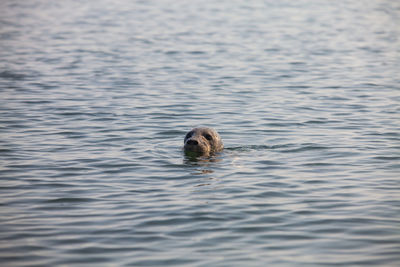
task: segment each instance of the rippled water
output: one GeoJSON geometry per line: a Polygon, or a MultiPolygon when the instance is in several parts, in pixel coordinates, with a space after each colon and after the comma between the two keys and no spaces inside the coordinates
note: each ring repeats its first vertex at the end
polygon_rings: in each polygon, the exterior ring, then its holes
{"type": "Polygon", "coordinates": [[[400,5],[398,1],[127,1],[47,1],[43,0],[17,1],[0,1],[0,158],[0,259],[3,266],[278,266],[397,266],[400,262],[400,75],[400,5]],[[224,152],[211,158],[188,159],[181,152],[184,134],[191,128],[200,125],[215,127],[221,134],[226,148],[224,152]]]}

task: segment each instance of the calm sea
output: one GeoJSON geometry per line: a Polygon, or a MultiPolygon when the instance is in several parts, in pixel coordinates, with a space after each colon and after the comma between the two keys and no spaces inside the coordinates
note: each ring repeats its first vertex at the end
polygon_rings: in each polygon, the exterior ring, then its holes
{"type": "Polygon", "coordinates": [[[218,1],[207,0],[179,1],[166,0],[152,1],[102,0],[90,1],[2,0],[0,4],[0,260],[2,266],[400,266],[400,2],[388,0],[218,1]],[[181,151],[184,134],[194,126],[210,126],[218,130],[227,148],[213,158],[187,159],[181,151]]]}

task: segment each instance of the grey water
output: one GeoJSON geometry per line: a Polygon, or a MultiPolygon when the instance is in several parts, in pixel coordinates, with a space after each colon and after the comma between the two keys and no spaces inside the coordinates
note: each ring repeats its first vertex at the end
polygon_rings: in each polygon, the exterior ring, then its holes
{"type": "Polygon", "coordinates": [[[2,266],[400,266],[400,2],[387,0],[357,1],[300,0],[296,1],[199,1],[142,1],[108,0],[90,1],[2,0],[0,4],[0,261],[2,266]],[[181,150],[185,133],[196,125],[214,127],[220,134],[226,147],[223,152],[208,158],[187,158],[181,150]]]}

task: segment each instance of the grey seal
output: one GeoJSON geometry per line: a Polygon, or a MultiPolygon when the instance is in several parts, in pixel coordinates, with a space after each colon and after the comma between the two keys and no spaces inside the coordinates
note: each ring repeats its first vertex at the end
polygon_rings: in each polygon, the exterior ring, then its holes
{"type": "Polygon", "coordinates": [[[215,153],[223,150],[223,143],[220,136],[217,131],[211,128],[205,127],[197,127],[199,128],[194,128],[185,135],[184,142],[184,151],[187,153],[193,153],[197,155],[205,156],[209,156],[215,153]]]}

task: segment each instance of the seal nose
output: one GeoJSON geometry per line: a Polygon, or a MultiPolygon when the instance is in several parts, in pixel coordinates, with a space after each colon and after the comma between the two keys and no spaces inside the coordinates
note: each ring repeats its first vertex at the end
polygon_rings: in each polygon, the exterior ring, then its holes
{"type": "Polygon", "coordinates": [[[198,141],[191,139],[187,141],[187,144],[190,145],[198,145],[198,141]]]}

